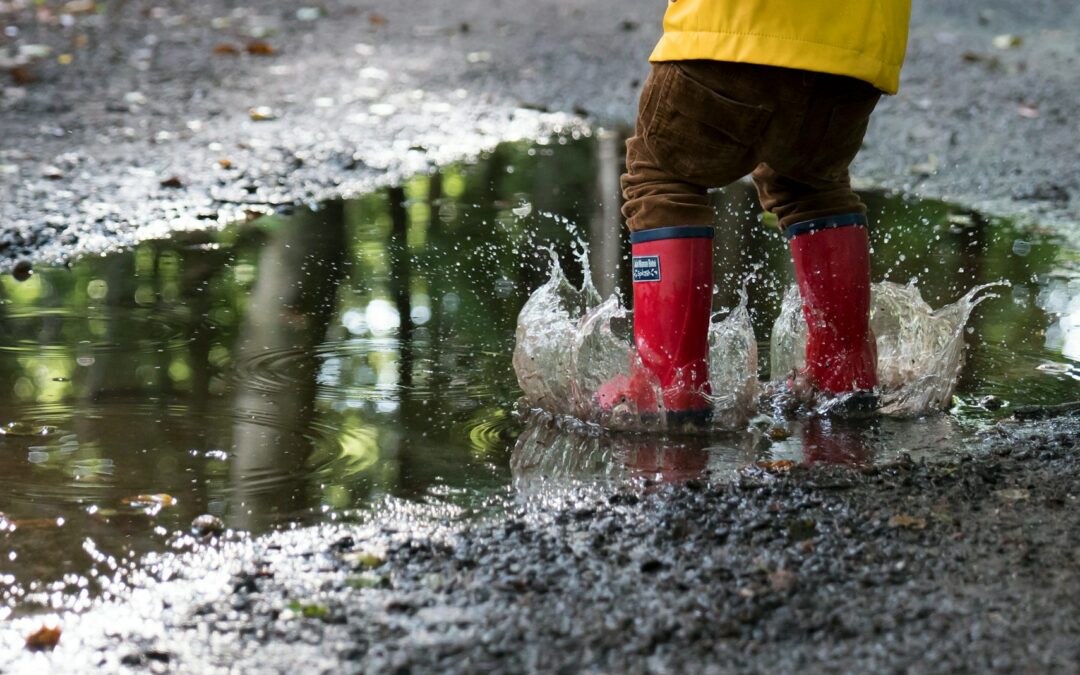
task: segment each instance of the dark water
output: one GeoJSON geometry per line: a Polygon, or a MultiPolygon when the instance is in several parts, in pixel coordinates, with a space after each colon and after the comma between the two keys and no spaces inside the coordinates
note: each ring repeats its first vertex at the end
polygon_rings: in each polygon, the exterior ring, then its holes
{"type": "MultiPolygon", "coordinates": [[[[73,606],[145,552],[163,549],[200,514],[215,514],[227,527],[251,532],[350,516],[398,500],[426,505],[434,517],[461,517],[491,509],[553,477],[684,478],[710,469],[727,471],[761,458],[819,461],[872,461],[901,453],[946,453],[1013,406],[1080,400],[1080,257],[1049,232],[990,219],[945,204],[866,194],[874,222],[875,276],[898,281],[915,280],[931,305],[950,303],[975,284],[1007,279],[1013,285],[977,309],[970,324],[969,355],[952,412],[916,420],[880,420],[853,425],[793,420],[778,430],[696,439],[613,437],[529,423],[514,411],[519,393],[510,361],[516,315],[527,296],[547,277],[547,244],[553,244],[573,277],[575,240],[590,240],[593,269],[622,271],[596,275],[601,292],[629,285],[617,205],[618,139],[607,137],[566,144],[502,146],[475,165],[451,167],[398,188],[288,216],[263,217],[220,233],[183,235],[109,257],[80,260],[66,269],[40,269],[22,284],[4,276],[0,288],[0,507],[0,590],[8,606],[73,606]]],[[[762,355],[790,273],[784,241],[761,223],[748,188],[737,185],[718,196],[718,305],[732,305],[745,278],[762,355]]]]}

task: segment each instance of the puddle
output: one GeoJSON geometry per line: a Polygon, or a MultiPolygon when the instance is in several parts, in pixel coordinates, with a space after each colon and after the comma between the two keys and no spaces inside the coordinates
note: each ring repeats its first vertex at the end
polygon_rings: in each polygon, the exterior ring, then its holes
{"type": "MultiPolygon", "coordinates": [[[[709,472],[732,472],[753,460],[878,461],[906,452],[927,457],[949,452],[1018,404],[1052,404],[1080,398],[1080,256],[1048,232],[981,217],[942,203],[869,193],[876,279],[915,284],[933,308],[955,301],[975,285],[1002,280],[1012,284],[976,308],[965,331],[968,353],[949,413],[914,419],[880,419],[853,425],[816,421],[756,422],[746,431],[688,440],[605,434],[517,412],[518,387],[511,361],[517,315],[531,293],[548,279],[550,245],[575,286],[581,284],[577,240],[587,240],[598,293],[629,287],[628,249],[618,217],[619,139],[605,136],[576,142],[502,146],[478,163],[412,179],[403,187],[289,216],[266,217],[214,234],[189,234],[108,257],[82,259],[67,269],[38,269],[28,281],[0,280],[0,554],[0,593],[7,608],[78,608],[147,552],[165,550],[200,515],[213,514],[228,528],[251,532],[356,517],[391,500],[421,504],[433,518],[462,518],[497,510],[555,479],[676,480],[709,472]]],[[[747,277],[746,317],[758,341],[758,376],[768,378],[770,332],[792,278],[786,248],[778,234],[761,226],[749,187],[736,185],[715,197],[722,217],[716,240],[717,306],[735,308],[747,277]]]]}

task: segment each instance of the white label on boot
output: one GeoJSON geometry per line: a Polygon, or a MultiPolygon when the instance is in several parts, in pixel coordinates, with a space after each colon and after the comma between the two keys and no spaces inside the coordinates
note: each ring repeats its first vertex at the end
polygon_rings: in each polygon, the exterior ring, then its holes
{"type": "Polygon", "coordinates": [[[634,256],[632,259],[632,274],[633,282],[656,282],[661,280],[660,259],[658,255],[650,256],[634,256]]]}

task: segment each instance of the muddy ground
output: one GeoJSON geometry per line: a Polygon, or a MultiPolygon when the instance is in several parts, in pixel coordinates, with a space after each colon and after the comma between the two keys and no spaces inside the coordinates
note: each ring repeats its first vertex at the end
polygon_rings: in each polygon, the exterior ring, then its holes
{"type": "Polygon", "coordinates": [[[195,672],[488,672],[1075,672],[1080,670],[1080,599],[1077,435],[1080,419],[1043,424],[1004,424],[985,436],[974,456],[932,465],[905,461],[877,468],[747,469],[738,481],[692,480],[680,486],[654,485],[643,490],[583,491],[521,502],[508,516],[467,527],[420,524],[393,510],[371,526],[329,527],[211,546],[209,550],[168,558],[151,568],[168,582],[145,580],[118,602],[65,621],[61,646],[51,656],[18,649],[18,636],[7,630],[6,667],[17,672],[115,670],[195,672]]]}
{"type": "MultiPolygon", "coordinates": [[[[185,228],[213,226],[241,217],[243,211],[356,193],[441,161],[467,156],[506,138],[533,136],[574,125],[576,116],[594,125],[625,125],[631,122],[647,55],[657,35],[661,11],[650,1],[596,2],[596,0],[356,3],[332,0],[310,7],[279,1],[243,6],[221,0],[197,2],[126,0],[99,3],[92,12],[32,11],[11,0],[0,4],[0,125],[0,256],[55,260],[185,228]]],[[[917,4],[901,93],[882,102],[854,171],[858,180],[934,197],[942,197],[1010,216],[1025,212],[1044,222],[1076,223],[1072,210],[1080,194],[1080,167],[1075,160],[1076,110],[1080,101],[1080,9],[1070,0],[966,2],[953,0],[917,4]]],[[[43,7],[85,9],[94,3],[46,2],[43,7]]]]}
{"type": "MultiPolygon", "coordinates": [[[[209,672],[236,664],[250,671],[729,671],[1079,671],[1080,665],[1076,420],[1056,419],[1005,428],[970,449],[978,457],[947,465],[902,465],[873,470],[821,469],[753,474],[734,485],[706,480],[636,492],[585,492],[522,505],[513,517],[470,527],[432,525],[393,512],[376,526],[328,527],[224,543],[159,560],[114,602],[64,620],[61,646],[49,655],[24,650],[25,620],[3,631],[3,669],[14,672],[117,670],[209,672]]],[[[499,141],[592,124],[628,124],[661,8],[645,0],[347,3],[330,0],[315,14],[276,0],[241,10],[233,2],[110,2],[103,13],[43,16],[49,24],[36,27],[28,10],[0,2],[6,77],[0,97],[0,256],[55,261],[188,227],[214,227],[255,210],[362,191],[438,162],[465,157],[499,141]],[[51,54],[23,65],[19,45],[51,45],[51,54]]],[[[1080,98],[1080,8],[1069,0],[950,2],[918,3],[902,93],[882,102],[854,171],[861,181],[953,200],[1005,215],[1025,215],[1069,229],[1080,190],[1074,112],[1080,98]]]]}

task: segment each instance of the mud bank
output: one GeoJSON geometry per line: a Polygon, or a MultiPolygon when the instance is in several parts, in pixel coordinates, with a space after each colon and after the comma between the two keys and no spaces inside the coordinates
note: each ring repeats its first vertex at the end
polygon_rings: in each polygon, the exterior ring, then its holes
{"type": "MultiPolygon", "coordinates": [[[[430,165],[469,156],[503,140],[538,136],[579,125],[624,125],[631,122],[647,56],[659,29],[659,9],[649,2],[526,2],[522,0],[455,3],[415,0],[388,5],[327,2],[311,8],[275,1],[248,8],[214,0],[199,3],[161,2],[100,3],[98,11],[33,10],[7,2],[3,12],[0,159],[0,256],[61,260],[184,229],[213,227],[258,211],[370,190],[430,165]]],[[[1001,215],[1031,214],[1043,222],[1073,223],[1080,173],[1073,157],[1076,135],[1072,113],[1080,96],[1080,16],[1074,2],[996,0],[976,7],[957,1],[917,4],[902,92],[881,104],[854,172],[860,182],[945,198],[1001,215]]]]}
{"type": "Polygon", "coordinates": [[[1074,416],[1038,425],[1006,423],[987,435],[974,455],[938,465],[903,461],[886,467],[747,470],[735,484],[701,480],[629,490],[522,495],[512,517],[465,527],[411,524],[405,510],[367,526],[342,526],[282,533],[261,540],[216,544],[191,554],[163,557],[152,573],[171,581],[143,580],[118,601],[65,620],[60,646],[50,655],[15,649],[19,636],[38,620],[17,620],[5,634],[6,669],[20,672],[43,668],[211,672],[228,667],[261,672],[556,671],[647,672],[901,670],[925,672],[1048,670],[1074,673],[1080,654],[1080,591],[1076,569],[1078,421],[1074,416]]]}

